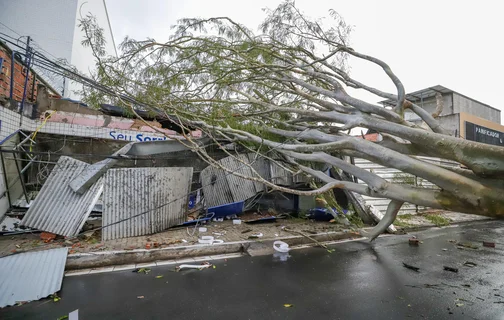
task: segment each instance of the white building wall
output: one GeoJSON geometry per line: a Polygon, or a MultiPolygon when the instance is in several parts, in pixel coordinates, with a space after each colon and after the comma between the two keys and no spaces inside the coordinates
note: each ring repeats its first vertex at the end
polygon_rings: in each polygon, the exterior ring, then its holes
{"type": "MultiPolygon", "coordinates": [[[[70,61],[72,53],[72,43],[74,34],[74,30],[71,26],[74,24],[77,7],[77,0],[46,0],[42,1],[32,0],[2,0],[0,8],[0,32],[4,33],[25,43],[28,35],[34,40],[33,47],[39,50],[39,47],[46,51],[42,53],[52,59],[58,58],[70,61]]],[[[63,89],[63,78],[60,76],[52,76],[46,71],[35,68],[41,76],[46,77],[48,82],[57,90],[61,92],[63,89]]],[[[14,50],[23,50],[11,44],[7,44],[14,50]]]]}
{"type": "MultiPolygon", "coordinates": [[[[32,44],[34,49],[40,52],[52,60],[64,59],[74,65],[81,73],[89,74],[89,70],[95,70],[95,62],[90,49],[81,45],[84,35],[78,26],[80,17],[90,13],[96,16],[100,26],[104,29],[107,42],[107,52],[112,55],[116,54],[114,41],[107,14],[105,0],[0,0],[0,32],[25,42],[29,35],[33,40],[32,44]]],[[[75,84],[70,84],[68,80],[64,81],[63,77],[42,69],[34,67],[35,71],[66,98],[80,99],[73,91],[78,90],[79,86],[75,84]]],[[[22,49],[9,44],[14,50],[20,50],[24,53],[22,49]]]]}
{"type": "MultiPolygon", "coordinates": [[[[82,46],[81,42],[85,39],[85,34],[79,26],[78,28],[80,18],[90,14],[94,15],[96,18],[99,26],[104,29],[104,34],[106,42],[106,52],[110,55],[117,56],[116,48],[112,32],[109,21],[105,0],[77,0],[78,3],[75,24],[75,29],[73,35],[73,41],[71,59],[71,64],[83,73],[89,76],[90,74],[89,70],[95,70],[95,60],[91,48],[82,46]]],[[[64,96],[78,100],[80,96],[75,92],[82,90],[82,85],[72,81],[67,81],[66,86],[66,90],[69,93],[64,96]]]]}

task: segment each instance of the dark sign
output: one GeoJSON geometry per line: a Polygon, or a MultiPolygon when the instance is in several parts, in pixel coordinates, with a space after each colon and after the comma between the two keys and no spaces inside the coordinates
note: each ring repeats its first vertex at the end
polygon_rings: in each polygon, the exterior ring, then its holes
{"type": "Polygon", "coordinates": [[[504,146],[504,133],[496,130],[491,129],[469,122],[465,121],[465,125],[466,139],[469,140],[493,145],[504,146]]]}

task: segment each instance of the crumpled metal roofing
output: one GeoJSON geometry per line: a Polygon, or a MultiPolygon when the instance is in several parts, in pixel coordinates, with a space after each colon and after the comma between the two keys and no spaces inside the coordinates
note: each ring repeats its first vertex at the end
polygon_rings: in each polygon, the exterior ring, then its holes
{"type": "MultiPolygon", "coordinates": [[[[244,179],[224,170],[212,166],[208,166],[200,172],[200,177],[206,204],[208,207],[212,207],[245,200],[251,198],[261,191],[266,190],[264,184],[250,180],[244,179]]],[[[297,183],[306,182],[306,179],[301,175],[294,176],[289,172],[275,163],[259,155],[252,153],[247,154],[241,154],[237,158],[229,156],[218,161],[220,164],[233,172],[246,176],[254,177],[252,170],[245,164],[250,164],[257,173],[266,180],[278,185],[282,185],[291,186],[297,183]]]]}
{"type": "Polygon", "coordinates": [[[38,300],[54,293],[61,289],[68,249],[66,248],[58,248],[49,250],[21,253],[0,258],[0,308],[13,305],[19,302],[38,300]]]}
{"type": "Polygon", "coordinates": [[[170,167],[156,168],[149,167],[145,168],[122,168],[108,170],[104,177],[104,184],[102,225],[106,226],[102,231],[102,239],[107,240],[144,235],[160,232],[170,227],[185,222],[185,216],[187,209],[188,194],[190,190],[193,172],[193,167],[170,167]]]}
{"type": "Polygon", "coordinates": [[[50,175],[44,184],[41,190],[26,213],[20,225],[22,225],[64,236],[74,236],[79,233],[103,190],[103,184],[100,179],[88,190],[83,194],[79,194],[73,191],[69,184],[72,180],[82,172],[90,164],[65,156],[61,156],[50,175]]]}

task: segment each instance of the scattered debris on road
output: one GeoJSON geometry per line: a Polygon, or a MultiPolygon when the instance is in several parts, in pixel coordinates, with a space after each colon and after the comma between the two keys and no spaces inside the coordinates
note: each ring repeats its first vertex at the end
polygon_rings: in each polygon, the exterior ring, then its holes
{"type": "Polygon", "coordinates": [[[470,268],[475,267],[478,265],[476,263],[468,261],[466,261],[463,265],[467,267],[472,267],[470,268]]]}
{"type": "Polygon", "coordinates": [[[495,248],[495,242],[491,242],[483,241],[483,245],[484,247],[488,247],[495,248]]]}
{"type": "Polygon", "coordinates": [[[8,306],[16,305],[20,302],[28,302],[42,299],[48,296],[56,302],[60,300],[56,292],[60,291],[64,275],[64,269],[67,258],[68,248],[56,248],[47,250],[27,252],[17,254],[3,257],[0,260],[0,288],[0,308],[8,306]]]}
{"type": "Polygon", "coordinates": [[[419,272],[420,268],[415,266],[410,265],[403,262],[403,266],[406,268],[414,271],[419,272]]]}
{"type": "Polygon", "coordinates": [[[40,237],[40,239],[46,243],[48,243],[54,240],[54,238],[55,240],[57,235],[53,233],[47,232],[41,232],[40,237]]]}
{"type": "Polygon", "coordinates": [[[448,266],[443,266],[443,268],[446,272],[447,271],[458,273],[458,268],[456,268],[448,266]]]}
{"type": "Polygon", "coordinates": [[[460,242],[456,244],[457,248],[460,249],[468,248],[471,249],[479,249],[479,247],[473,244],[467,242],[465,243],[460,243],[460,242]]]}
{"type": "Polygon", "coordinates": [[[189,264],[183,264],[179,266],[178,266],[174,269],[178,272],[184,269],[196,269],[200,270],[212,267],[214,268],[216,267],[208,262],[205,262],[199,265],[193,264],[195,265],[189,264]]]}
{"type": "Polygon", "coordinates": [[[137,296],[138,299],[144,299],[144,296],[137,296]]]}
{"type": "Polygon", "coordinates": [[[151,269],[147,268],[138,268],[136,269],[131,272],[138,273],[142,273],[147,274],[151,272],[151,269]]]}
{"type": "Polygon", "coordinates": [[[282,241],[275,241],[273,244],[273,249],[278,252],[283,253],[288,253],[290,250],[289,245],[286,243],[282,241]]]}
{"type": "Polygon", "coordinates": [[[418,246],[420,243],[420,241],[415,237],[411,238],[409,240],[409,245],[411,245],[418,246]]]}

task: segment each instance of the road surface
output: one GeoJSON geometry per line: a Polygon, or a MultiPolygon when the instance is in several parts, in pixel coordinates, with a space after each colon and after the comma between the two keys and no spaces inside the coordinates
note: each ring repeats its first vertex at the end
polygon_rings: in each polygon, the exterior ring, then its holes
{"type": "Polygon", "coordinates": [[[149,274],[139,274],[128,271],[69,277],[64,278],[60,301],[41,300],[17,307],[0,309],[0,319],[56,319],[78,308],[80,319],[341,319],[504,319],[504,242],[499,242],[504,232],[504,222],[492,221],[413,233],[423,242],[418,247],[407,244],[410,235],[381,237],[373,245],[363,241],[347,242],[331,246],[335,251],[330,253],[323,249],[316,248],[291,251],[289,260],[284,261],[272,256],[247,257],[216,261],[216,267],[199,271],[172,272],[173,266],[153,267],[149,274]],[[455,242],[477,245],[478,249],[457,248],[455,242]],[[482,241],[496,241],[496,248],[482,247],[482,241]],[[417,272],[403,267],[403,262],[421,269],[417,272]],[[458,268],[458,273],[443,270],[444,266],[458,268]],[[474,267],[464,266],[465,261],[475,263],[474,267]]]}

